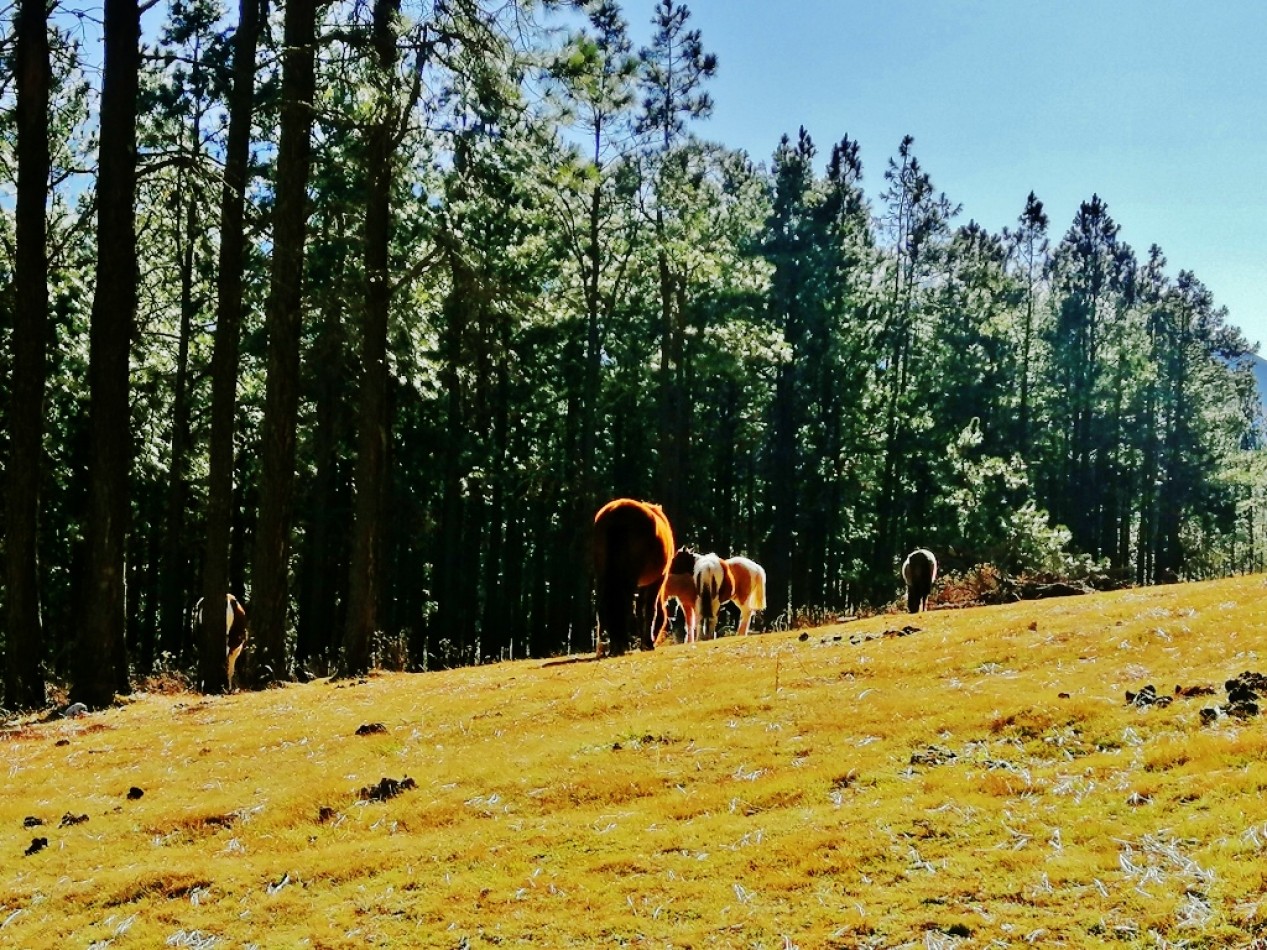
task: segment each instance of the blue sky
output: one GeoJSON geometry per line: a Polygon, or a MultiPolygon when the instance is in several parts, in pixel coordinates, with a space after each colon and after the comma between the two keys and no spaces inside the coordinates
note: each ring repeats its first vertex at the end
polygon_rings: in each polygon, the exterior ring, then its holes
{"type": "MultiPolygon", "coordinates": [[[[1253,344],[1267,338],[1267,3],[1223,0],[1207,4],[1169,0],[797,0],[686,0],[706,49],[719,55],[719,71],[710,88],[717,105],[712,118],[695,126],[699,136],[747,150],[754,159],[768,161],[781,135],[806,126],[823,156],[846,133],[861,144],[865,188],[874,199],[883,188],[883,171],[905,133],[915,137],[914,151],[940,191],[964,207],[958,224],[974,219],[994,232],[1014,224],[1031,189],[1046,205],[1054,243],[1068,228],[1080,202],[1098,192],[1140,258],[1154,242],[1167,254],[1171,276],[1187,268],[1206,284],[1253,344]]],[[[623,0],[635,45],[647,43],[655,0],[623,0]]]]}

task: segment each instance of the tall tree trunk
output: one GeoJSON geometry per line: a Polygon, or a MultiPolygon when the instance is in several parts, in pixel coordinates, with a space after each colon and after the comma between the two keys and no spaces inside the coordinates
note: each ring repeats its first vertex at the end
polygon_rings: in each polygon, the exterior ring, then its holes
{"type": "Polygon", "coordinates": [[[1026,297],[1026,306],[1022,332],[1022,350],[1019,367],[1021,376],[1019,391],[1018,422],[1018,447],[1022,459],[1028,462],[1033,456],[1031,441],[1031,407],[1030,402],[1031,368],[1036,292],[1036,287],[1031,264],[1027,272],[1028,278],[1026,297]]]}
{"type": "MultiPolygon", "coordinates": [[[[1157,402],[1158,384],[1150,380],[1146,390],[1142,422],[1145,435],[1141,466],[1140,489],[1138,499],[1139,520],[1138,541],[1136,548],[1135,583],[1139,585],[1159,582],[1155,572],[1155,545],[1158,496],[1156,487],[1159,477],[1159,424],[1157,402]]],[[[1151,350],[1156,361],[1158,347],[1155,338],[1151,350]]]]}
{"type": "Polygon", "coordinates": [[[289,676],[286,649],[288,574],[296,444],[304,256],[307,227],[307,202],[315,80],[316,0],[289,0],[285,9],[282,97],[274,216],[271,285],[267,306],[268,360],[261,454],[260,497],[252,580],[253,633],[257,647],[257,668],[268,681],[283,680],[289,676]]]}
{"type": "MultiPolygon", "coordinates": [[[[493,370],[490,429],[493,451],[491,468],[492,488],[488,517],[488,546],[484,564],[483,594],[484,607],[481,625],[484,640],[493,656],[500,656],[508,646],[513,659],[514,636],[510,621],[514,615],[507,600],[515,595],[505,582],[509,567],[506,557],[508,525],[508,481],[516,475],[508,455],[510,414],[509,375],[507,360],[506,320],[499,323],[499,337],[493,370]]],[[[577,572],[587,579],[586,571],[577,572]]]]}
{"type": "Polygon", "coordinates": [[[904,445],[904,430],[901,416],[902,398],[905,394],[903,357],[907,314],[903,308],[885,375],[885,439],[883,452],[884,464],[877,501],[876,521],[877,528],[872,557],[870,582],[868,586],[869,600],[881,603],[890,597],[893,585],[891,567],[895,557],[905,553],[899,551],[902,514],[904,503],[899,491],[902,480],[901,453],[909,450],[909,445],[904,445]]]}
{"type": "Polygon", "coordinates": [[[475,296],[472,277],[455,251],[450,249],[450,258],[453,286],[444,303],[444,327],[440,339],[442,385],[446,393],[445,430],[451,434],[442,447],[440,471],[441,491],[438,539],[434,558],[433,587],[436,608],[429,623],[428,649],[437,655],[441,669],[467,661],[471,644],[466,621],[467,614],[459,590],[466,557],[461,545],[465,534],[466,506],[462,483],[468,469],[465,433],[468,429],[466,404],[468,399],[461,371],[467,348],[464,343],[471,320],[471,309],[475,296]]]}
{"type": "Polygon", "coordinates": [[[387,447],[390,437],[387,404],[387,342],[391,292],[389,257],[391,233],[391,199],[397,111],[393,93],[398,54],[395,22],[400,10],[400,0],[374,0],[373,43],[381,87],[378,114],[370,130],[366,175],[368,180],[365,231],[366,296],[363,311],[361,384],[359,401],[355,517],[347,625],[344,637],[344,672],[354,676],[368,671],[371,661],[371,640],[378,627],[377,609],[381,594],[382,504],[387,477],[387,447]]]}
{"type": "MultiPolygon", "coordinates": [[[[683,470],[683,452],[680,417],[683,398],[680,383],[680,371],[683,341],[675,311],[675,277],[665,249],[661,248],[657,253],[658,261],[662,336],[659,375],[660,412],[657,422],[659,430],[658,502],[663,506],[671,524],[680,519],[681,496],[679,488],[686,474],[683,470]]],[[[662,235],[663,223],[657,225],[657,236],[662,235]]]]}
{"type": "MultiPolygon", "coordinates": [[[[591,547],[592,519],[600,504],[596,471],[601,371],[601,311],[603,303],[600,287],[602,268],[602,181],[595,181],[590,198],[587,247],[584,257],[585,275],[586,326],[581,405],[579,477],[575,492],[571,521],[572,537],[573,591],[568,643],[586,649],[586,635],[592,625],[594,614],[590,597],[593,584],[591,547]]],[[[594,161],[599,168],[601,132],[596,130],[594,161]]]]}
{"type": "MultiPolygon", "coordinates": [[[[243,301],[242,297],[245,244],[244,218],[258,40],[266,9],[266,0],[241,0],[233,50],[233,84],[229,106],[229,129],[220,214],[220,246],[218,266],[216,331],[212,360],[212,416],[209,456],[206,551],[203,568],[202,595],[205,604],[216,606],[230,589],[230,547],[234,510],[234,432],[243,301]]],[[[205,610],[199,638],[198,682],[205,692],[224,692],[228,687],[224,619],[219,609],[205,610]]]]}
{"type": "MultiPolygon", "coordinates": [[[[764,555],[769,577],[767,591],[772,615],[791,610],[799,590],[793,591],[793,549],[795,542],[795,521],[800,482],[800,469],[797,456],[797,417],[795,368],[784,362],[777,370],[772,411],[773,440],[771,448],[768,505],[771,527],[767,549],[764,555]]],[[[785,342],[791,342],[799,331],[796,324],[796,317],[789,312],[784,334],[785,342]]]]}
{"type": "MultiPolygon", "coordinates": [[[[180,320],[173,410],[169,480],[165,503],[164,540],[160,581],[159,648],[173,657],[181,657],[185,647],[184,600],[187,578],[185,529],[188,494],[187,468],[190,448],[189,351],[194,313],[193,288],[198,212],[188,177],[182,174],[179,187],[177,215],[184,225],[180,258],[180,320]]],[[[200,110],[192,121],[192,149],[196,155],[201,139],[200,110]]],[[[194,70],[201,69],[201,64],[195,59],[194,70]]]]}
{"type": "MultiPolygon", "coordinates": [[[[312,445],[315,473],[305,507],[309,515],[303,531],[304,543],[300,579],[295,662],[298,667],[315,658],[321,676],[329,673],[341,629],[337,622],[342,585],[334,580],[348,575],[345,533],[337,529],[347,519],[346,476],[339,465],[340,406],[345,380],[342,355],[347,344],[337,298],[332,295],[323,310],[322,323],[311,355],[315,364],[324,368],[315,381],[315,418],[312,445]]],[[[326,286],[339,286],[343,278],[340,270],[326,275],[326,286]]]]}
{"type": "Polygon", "coordinates": [[[98,709],[112,703],[115,692],[129,693],[125,646],[125,554],[129,509],[128,485],[131,448],[129,405],[129,355],[137,307],[137,261],[135,223],[136,160],[136,118],[139,65],[140,18],[138,0],[104,0],[104,73],[101,101],[100,163],[98,181],[98,239],[95,292],[91,317],[89,374],[91,447],[89,469],[88,580],[71,693],[72,699],[98,709]]]}
{"type": "Polygon", "coordinates": [[[21,0],[17,18],[17,102],[16,313],[13,331],[13,362],[10,447],[5,530],[7,623],[6,628],[5,704],[12,709],[41,707],[45,701],[45,685],[41,668],[43,641],[37,549],[41,472],[48,319],[46,212],[50,166],[48,126],[50,58],[47,34],[47,6],[44,0],[21,0]]]}

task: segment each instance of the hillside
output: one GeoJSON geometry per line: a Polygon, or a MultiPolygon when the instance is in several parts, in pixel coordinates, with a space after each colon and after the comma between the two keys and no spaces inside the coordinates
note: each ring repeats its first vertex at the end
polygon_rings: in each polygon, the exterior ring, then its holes
{"type": "Polygon", "coordinates": [[[1242,947],[1267,935],[1267,721],[1201,713],[1228,704],[1223,682],[1245,671],[1267,671],[1267,590],[1262,576],[1006,606],[878,617],[845,625],[677,647],[597,663],[530,660],[420,675],[393,674],[216,698],[148,694],[105,714],[11,727],[0,735],[6,766],[0,798],[0,945],[17,947],[287,946],[356,947],[624,946],[733,947],[1167,946],[1242,947]],[[1125,701],[1148,685],[1173,702],[1125,701]],[[1214,686],[1214,695],[1175,696],[1175,687],[1214,686]]]}

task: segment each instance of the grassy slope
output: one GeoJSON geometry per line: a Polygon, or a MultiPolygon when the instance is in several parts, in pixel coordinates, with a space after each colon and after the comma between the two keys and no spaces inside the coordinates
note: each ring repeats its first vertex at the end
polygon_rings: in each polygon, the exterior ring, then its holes
{"type": "Polygon", "coordinates": [[[1267,670],[1267,588],[1260,577],[999,607],[925,613],[910,637],[875,636],[913,621],[893,615],[815,631],[736,638],[594,663],[548,665],[538,660],[423,675],[382,675],[358,684],[321,683],[224,698],[144,696],[122,709],[0,733],[0,946],[207,946],[454,947],[462,945],[832,946],[1153,945],[1244,946],[1267,929],[1267,719],[1200,724],[1200,707],[1224,702],[1223,681],[1245,669],[1267,670]],[[1124,692],[1152,682],[1161,694],[1202,682],[1220,687],[1216,696],[1142,709],[1125,705],[1124,692]],[[386,802],[360,802],[357,791],[384,778],[412,777],[418,786],[386,802]],[[910,764],[931,745],[956,754],[944,764],[910,764]],[[22,856],[35,834],[49,838],[47,850],[22,856]],[[386,734],[354,735],[367,722],[383,722],[386,734]],[[86,823],[57,827],[64,813],[88,815],[86,823]],[[43,817],[45,827],[24,829],[25,816],[43,817]]]}

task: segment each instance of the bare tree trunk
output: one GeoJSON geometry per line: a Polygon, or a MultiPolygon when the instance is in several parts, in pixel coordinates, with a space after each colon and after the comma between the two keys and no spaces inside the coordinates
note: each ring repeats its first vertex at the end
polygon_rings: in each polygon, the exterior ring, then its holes
{"type": "Polygon", "coordinates": [[[388,477],[386,462],[390,435],[387,408],[387,342],[391,292],[389,261],[391,230],[391,198],[397,115],[392,91],[398,57],[395,24],[401,0],[375,0],[373,16],[373,46],[382,85],[377,119],[370,130],[367,164],[368,190],[365,231],[366,298],[363,312],[362,355],[354,534],[347,625],[345,631],[343,669],[349,676],[367,672],[371,663],[371,640],[378,627],[377,611],[382,585],[379,557],[382,547],[384,485],[388,477]]]}
{"type": "MultiPolygon", "coordinates": [[[[326,369],[315,378],[313,449],[315,472],[305,505],[308,515],[303,532],[304,542],[299,580],[295,662],[298,667],[316,661],[314,670],[328,675],[341,635],[342,626],[338,622],[340,604],[345,602],[346,589],[334,579],[348,576],[347,537],[338,527],[346,523],[349,488],[338,450],[342,425],[341,402],[346,382],[342,359],[348,343],[336,300],[332,297],[323,309],[321,325],[312,352],[313,361],[326,369]]],[[[326,274],[327,286],[338,286],[343,279],[341,270],[326,274]]]]}
{"type": "Polygon", "coordinates": [[[442,384],[447,393],[445,415],[446,427],[450,435],[442,447],[440,463],[441,492],[437,547],[434,558],[433,591],[436,609],[429,623],[428,649],[435,653],[445,650],[438,658],[442,667],[471,662],[473,645],[469,627],[469,615],[460,592],[466,553],[461,547],[463,538],[469,533],[466,524],[468,513],[462,482],[468,468],[465,436],[468,397],[460,369],[467,349],[464,343],[472,318],[470,307],[475,297],[472,277],[454,252],[450,254],[453,286],[444,304],[445,323],[440,342],[442,384]]]}
{"type": "Polygon", "coordinates": [[[96,286],[91,317],[89,382],[90,392],[90,436],[88,542],[88,580],[71,692],[72,699],[96,708],[110,705],[116,692],[130,692],[125,656],[125,551],[129,511],[128,485],[131,450],[129,406],[129,355],[137,306],[137,262],[135,221],[136,161],[136,120],[139,62],[140,21],[138,0],[104,0],[104,73],[101,101],[100,163],[98,181],[98,236],[96,286]]]}
{"type": "Polygon", "coordinates": [[[311,148],[312,106],[315,84],[316,0],[289,0],[285,11],[282,95],[274,217],[271,286],[267,307],[268,359],[262,443],[259,509],[252,580],[252,627],[257,648],[257,668],[265,680],[278,681],[289,677],[286,648],[289,556],[296,448],[303,273],[307,220],[307,192],[311,148]]]}
{"type": "Polygon", "coordinates": [[[659,371],[660,400],[659,437],[658,501],[663,507],[671,523],[681,519],[681,495],[680,486],[685,478],[681,419],[684,399],[681,383],[681,371],[684,343],[684,336],[679,315],[675,311],[676,296],[675,291],[676,280],[665,249],[658,251],[658,262],[662,333],[661,360],[659,371]]]}
{"type": "MultiPolygon", "coordinates": [[[[181,175],[177,212],[178,219],[183,219],[180,273],[180,319],[173,412],[169,480],[165,502],[164,539],[159,586],[159,648],[174,657],[182,656],[186,642],[183,604],[189,568],[186,552],[185,527],[189,492],[187,473],[190,442],[189,353],[195,307],[193,296],[195,249],[199,221],[197,204],[192,195],[188,176],[181,175]]],[[[192,122],[190,149],[197,154],[201,137],[201,111],[197,111],[192,122]]],[[[194,70],[201,69],[201,62],[195,58],[194,70]]],[[[147,664],[154,658],[146,656],[147,664]]]]}
{"type": "Polygon", "coordinates": [[[37,708],[45,703],[45,685],[41,668],[43,641],[37,549],[40,496],[39,477],[43,462],[42,448],[48,317],[46,210],[50,166],[48,124],[50,66],[45,0],[21,0],[17,18],[17,113],[16,312],[13,333],[13,362],[10,446],[8,466],[5,533],[7,600],[5,703],[10,708],[37,708]]]}
{"type": "MultiPolygon", "coordinates": [[[[212,422],[210,435],[206,550],[201,592],[206,605],[217,605],[230,590],[229,559],[233,512],[234,431],[242,314],[242,292],[245,249],[244,218],[258,40],[266,9],[266,0],[241,0],[238,27],[234,38],[233,85],[229,107],[229,134],[221,202],[221,235],[217,283],[217,320],[212,362],[212,422]]],[[[224,617],[218,609],[204,610],[200,633],[198,682],[204,692],[222,692],[228,689],[224,617]]]]}

